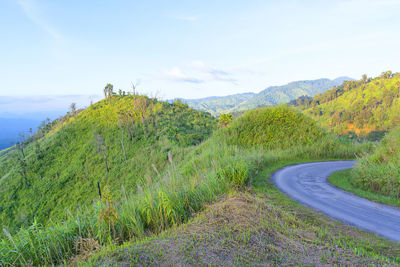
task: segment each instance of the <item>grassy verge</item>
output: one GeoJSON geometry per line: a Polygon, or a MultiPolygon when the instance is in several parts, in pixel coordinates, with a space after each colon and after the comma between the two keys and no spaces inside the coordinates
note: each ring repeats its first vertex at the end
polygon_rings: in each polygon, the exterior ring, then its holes
{"type": "Polygon", "coordinates": [[[400,199],[382,195],[364,190],[354,186],[350,181],[352,173],[351,169],[344,170],[338,171],[334,173],[328,178],[328,182],[339,188],[352,193],[359,196],[376,202],[388,205],[400,207],[400,199]]]}
{"type": "Polygon", "coordinates": [[[359,159],[352,172],[352,183],[361,188],[378,194],[400,199],[400,170],[399,166],[400,158],[400,127],[397,127],[387,134],[372,154],[365,154],[359,159]]]}
{"type": "MultiPolygon", "coordinates": [[[[288,160],[276,162],[269,162],[252,180],[248,188],[244,191],[237,191],[226,194],[215,203],[210,205],[187,223],[139,241],[128,242],[119,247],[109,247],[86,259],[86,263],[77,264],[86,266],[97,265],[145,265],[156,266],[160,264],[169,265],[194,265],[198,266],[215,265],[339,265],[396,265],[400,264],[398,256],[400,252],[400,244],[384,239],[333,220],[293,201],[277,190],[268,178],[276,170],[282,167],[298,163],[308,162],[316,160],[288,160]]],[[[83,253],[77,262],[85,258],[87,254],[83,253]]]]}

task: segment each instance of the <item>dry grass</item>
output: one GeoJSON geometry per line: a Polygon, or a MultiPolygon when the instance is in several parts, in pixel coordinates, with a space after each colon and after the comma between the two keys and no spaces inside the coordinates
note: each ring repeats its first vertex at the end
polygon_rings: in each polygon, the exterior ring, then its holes
{"type": "Polygon", "coordinates": [[[101,247],[98,241],[92,238],[80,238],[76,241],[75,248],[78,253],[70,260],[70,264],[73,265],[77,265],[78,263],[86,261],[91,257],[98,251],[102,248],[101,247]]]}
{"type": "Polygon", "coordinates": [[[322,225],[333,227],[332,232],[322,230],[306,221],[311,215],[307,212],[288,212],[278,207],[268,199],[259,197],[246,193],[238,193],[231,196],[225,197],[202,212],[191,222],[157,237],[139,244],[129,245],[102,258],[96,265],[108,265],[129,266],[134,265],[145,266],[206,266],[210,265],[221,266],[244,265],[258,266],[295,265],[307,265],[330,266],[337,264],[349,266],[382,265],[381,260],[360,254],[353,248],[347,248],[335,242],[339,232],[348,239],[366,238],[364,234],[352,228],[332,221],[323,216],[321,220],[317,219],[322,225]]]}

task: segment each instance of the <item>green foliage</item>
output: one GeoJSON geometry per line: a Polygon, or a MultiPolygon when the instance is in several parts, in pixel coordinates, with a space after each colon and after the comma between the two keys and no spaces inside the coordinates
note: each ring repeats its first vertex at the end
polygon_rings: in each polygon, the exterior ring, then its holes
{"type": "Polygon", "coordinates": [[[228,142],[239,145],[243,145],[248,147],[258,145],[266,149],[286,149],[295,146],[310,145],[318,141],[328,135],[321,129],[310,119],[298,112],[292,110],[285,106],[279,106],[277,107],[271,107],[261,108],[247,112],[236,120],[225,130],[227,135],[228,142]]]}
{"type": "Polygon", "coordinates": [[[69,115],[52,123],[44,124],[37,135],[29,138],[23,143],[25,156],[21,156],[21,150],[12,149],[0,156],[0,222],[3,227],[7,227],[11,232],[21,226],[28,226],[36,219],[37,223],[46,224],[49,220],[56,221],[65,219],[65,209],[74,211],[77,207],[90,204],[97,196],[97,181],[102,186],[109,185],[110,191],[115,193],[117,199],[121,198],[121,185],[130,192],[135,192],[138,186],[154,174],[153,165],[161,171],[167,166],[167,152],[172,153],[178,159],[184,156],[189,146],[198,144],[208,137],[216,126],[216,119],[205,113],[192,110],[185,105],[170,104],[145,97],[146,96],[112,96],[111,101],[101,101],[73,116],[69,115]],[[121,113],[132,115],[125,122],[121,117],[121,113]],[[110,171],[106,172],[105,158],[110,171]],[[119,123],[123,129],[123,140],[119,123]],[[123,147],[127,157],[125,161],[123,147]],[[97,137],[95,141],[94,132],[97,137]],[[27,179],[25,183],[25,172],[27,179]]]}
{"type": "MultiPolygon", "coordinates": [[[[22,227],[20,231],[5,232],[0,241],[0,265],[28,265],[59,264],[79,253],[78,247],[82,240],[91,240],[100,246],[120,244],[131,239],[141,239],[148,233],[156,233],[172,226],[186,221],[196,212],[233,188],[241,187],[252,180],[261,169],[274,164],[295,160],[345,158],[353,158],[355,154],[369,149],[368,144],[359,145],[346,140],[335,139],[325,133],[306,117],[286,107],[265,108],[247,112],[241,117],[233,121],[230,126],[217,130],[212,137],[197,146],[185,146],[197,142],[179,141],[178,134],[186,141],[192,134],[200,134],[205,138],[215,124],[215,120],[208,115],[191,110],[181,103],[170,104],[162,103],[162,108],[156,121],[157,131],[153,129],[152,115],[142,123],[142,117],[149,109],[139,112],[144,100],[135,101],[139,96],[113,97],[110,103],[103,101],[80,113],[62,125],[57,125],[41,142],[44,153],[43,160],[36,162],[29,151],[30,163],[41,176],[32,175],[32,187],[27,189],[20,186],[20,176],[12,179],[14,150],[0,157],[0,164],[8,168],[2,178],[10,192],[4,192],[12,203],[8,207],[6,202],[1,202],[1,207],[16,222],[22,218],[14,215],[28,211],[28,201],[37,213],[50,217],[51,221],[35,222],[33,226],[22,227]],[[130,109],[131,105],[137,107],[139,115],[135,125],[137,131],[132,141],[125,141],[128,160],[124,159],[121,148],[120,129],[116,124],[121,110],[130,109]],[[103,155],[95,153],[97,147],[93,145],[93,125],[103,139],[111,171],[106,175],[103,155]],[[103,198],[103,203],[91,204],[97,198],[97,180],[101,185],[108,184],[109,192],[103,198]],[[241,130],[247,132],[249,141],[240,135],[241,130]],[[172,126],[182,130],[171,134],[172,126]],[[79,204],[80,208],[73,210],[79,204]]],[[[30,168],[30,174],[36,173],[30,168]]]]}
{"type": "Polygon", "coordinates": [[[117,222],[119,217],[116,209],[112,194],[107,186],[104,191],[102,195],[102,197],[98,207],[98,217],[97,221],[98,225],[102,226],[106,226],[104,227],[99,227],[99,229],[104,228],[105,228],[110,234],[112,230],[112,233],[115,239],[115,225],[117,222]]]}
{"type": "Polygon", "coordinates": [[[352,172],[352,182],[354,185],[366,190],[395,198],[400,199],[400,170],[399,166],[400,160],[400,127],[397,127],[384,137],[381,143],[373,154],[362,156],[352,172]]]}
{"type": "Polygon", "coordinates": [[[242,159],[237,159],[232,162],[230,162],[217,171],[217,176],[222,179],[226,179],[230,182],[232,182],[235,186],[240,187],[242,187],[247,181],[249,177],[249,164],[242,159]]]}
{"type": "Polygon", "coordinates": [[[233,119],[233,118],[232,114],[228,114],[230,113],[226,114],[221,114],[219,117],[219,126],[221,127],[225,127],[229,125],[233,119]]]}
{"type": "MultiPolygon", "coordinates": [[[[400,123],[400,74],[393,74],[389,71],[373,79],[364,77],[358,81],[347,81],[342,85],[317,95],[313,98],[301,98],[291,103],[303,110],[304,114],[310,116],[317,121],[320,125],[331,129],[337,134],[341,134],[345,135],[349,132],[354,132],[360,137],[367,137],[370,132],[375,131],[387,131],[391,129],[396,125],[400,123]]],[[[372,139],[379,137],[375,135],[370,138],[372,139]]]]}
{"type": "Polygon", "coordinates": [[[398,198],[383,195],[378,192],[374,193],[367,189],[363,189],[353,183],[352,179],[353,175],[353,169],[347,169],[342,171],[334,172],[327,180],[334,185],[344,190],[355,194],[363,198],[369,199],[376,202],[388,205],[396,206],[400,206],[400,199],[398,198]]]}

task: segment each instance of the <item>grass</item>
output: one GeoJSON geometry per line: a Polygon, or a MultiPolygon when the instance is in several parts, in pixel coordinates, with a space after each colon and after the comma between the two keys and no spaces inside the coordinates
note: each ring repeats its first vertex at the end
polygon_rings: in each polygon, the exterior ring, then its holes
{"type": "Polygon", "coordinates": [[[278,106],[276,107],[263,108],[252,110],[247,112],[236,120],[232,122],[231,126],[225,129],[228,143],[247,147],[260,146],[267,150],[279,148],[284,149],[300,145],[308,146],[322,139],[322,138],[327,137],[327,133],[317,126],[316,123],[300,113],[294,112],[286,106],[278,106]]]}
{"type": "Polygon", "coordinates": [[[156,266],[161,264],[168,265],[195,265],[199,266],[218,265],[323,265],[396,265],[400,264],[398,256],[400,252],[400,244],[392,242],[374,235],[343,224],[311,210],[289,199],[283,194],[267,179],[277,168],[297,163],[307,162],[311,160],[282,160],[267,162],[263,169],[253,179],[245,192],[233,192],[226,194],[215,203],[208,206],[193,219],[186,224],[178,226],[161,233],[139,241],[129,242],[119,247],[111,247],[91,256],[83,263],[78,261],[78,265],[90,266],[99,264],[112,265],[145,265],[156,266]]]}
{"type": "Polygon", "coordinates": [[[68,216],[66,210],[73,212],[83,206],[90,206],[98,197],[97,182],[103,188],[108,186],[118,201],[123,197],[123,188],[127,193],[135,192],[147,182],[155,183],[158,179],[155,169],[161,174],[168,165],[168,153],[172,155],[175,161],[179,161],[196,145],[209,137],[216,126],[216,119],[205,113],[192,110],[181,103],[170,104],[145,97],[146,96],[116,96],[111,103],[101,101],[84,110],[66,116],[61,120],[49,124],[40,129],[38,135],[28,138],[25,144],[23,161],[26,167],[20,165],[21,152],[14,148],[0,153],[0,224],[11,232],[17,231],[21,226],[28,227],[35,220],[41,224],[66,220],[68,216]],[[109,171],[106,171],[102,149],[106,154],[109,171]],[[27,178],[27,185],[20,171],[24,168],[27,178]],[[118,123],[122,125],[123,131],[121,141],[121,130],[118,123]]]}
{"type": "Polygon", "coordinates": [[[346,170],[343,170],[335,172],[328,178],[328,182],[339,188],[352,193],[366,199],[380,203],[388,205],[400,207],[400,199],[395,198],[375,193],[365,190],[359,188],[355,186],[351,183],[352,172],[351,168],[346,170]]]}
{"type": "Polygon", "coordinates": [[[351,178],[352,176],[351,182],[353,185],[370,192],[390,197],[395,199],[400,200],[400,170],[399,166],[400,158],[400,127],[397,127],[387,134],[376,149],[373,154],[364,154],[359,160],[352,172],[351,178]]]}
{"type": "MultiPolygon", "coordinates": [[[[11,234],[5,231],[0,242],[0,265],[30,264],[56,265],[85,253],[83,252],[118,246],[131,240],[141,240],[187,222],[194,214],[233,190],[244,190],[247,185],[260,183],[259,174],[264,170],[271,171],[288,163],[326,159],[352,159],[357,154],[371,149],[370,144],[360,144],[346,143],[325,133],[318,128],[309,133],[308,129],[314,124],[292,110],[277,107],[255,111],[272,118],[267,126],[254,128],[243,120],[238,120],[243,126],[237,123],[215,132],[212,137],[197,146],[176,146],[167,138],[151,139],[151,134],[139,142],[133,142],[132,146],[140,145],[140,148],[129,150],[129,163],[123,160],[119,139],[120,133],[118,129],[110,126],[110,119],[98,122],[109,132],[103,132],[109,141],[108,148],[115,152],[113,160],[110,165],[112,170],[103,180],[108,186],[103,187],[102,201],[97,201],[96,190],[94,195],[85,197],[92,200],[93,204],[83,205],[74,212],[63,212],[64,220],[59,220],[45,224],[38,222],[11,234]],[[270,135],[275,129],[281,133],[274,138],[286,138],[281,130],[285,128],[292,133],[289,140],[283,139],[281,148],[275,139],[273,147],[252,145],[230,142],[237,138],[236,131],[230,132],[229,127],[237,127],[245,131],[258,131],[258,136],[263,138],[270,135]],[[117,179],[131,180],[134,184],[128,188],[117,179]],[[144,170],[135,172],[136,163],[144,170]],[[160,164],[150,164],[156,160],[160,159],[160,164]],[[296,131],[290,131],[290,127],[297,127],[296,131]],[[292,118],[299,119],[299,123],[293,122],[292,118]],[[314,132],[316,136],[305,136],[314,132]],[[283,111],[290,113],[286,117],[283,111]],[[292,145],[286,148],[289,141],[292,145]]],[[[68,169],[57,178],[52,180],[54,184],[40,184],[45,179],[37,179],[41,190],[48,189],[58,186],[59,190],[49,191],[53,197],[61,193],[75,197],[73,193],[76,188],[66,186],[70,183],[79,182],[76,186],[91,185],[93,190],[93,180],[89,180],[78,174],[65,180],[72,169],[68,169]]],[[[117,114],[118,109],[111,111],[109,105],[97,107],[95,114],[101,118],[117,114]]],[[[67,136],[76,138],[81,142],[88,135],[80,136],[83,131],[78,131],[71,126],[64,125],[67,136]]],[[[91,155],[91,151],[83,149],[77,157],[69,161],[77,168],[82,159],[91,155]]],[[[56,132],[43,141],[65,147],[56,132]]],[[[178,103],[173,107],[175,113],[184,108],[178,103]]],[[[174,136],[179,143],[181,133],[179,130],[174,136]]],[[[101,156],[96,163],[103,168],[101,156]]],[[[89,116],[88,125],[97,116],[89,116]]],[[[262,121],[258,118],[255,125],[262,126],[262,121]]],[[[84,174],[92,175],[90,167],[84,174]]],[[[83,112],[78,115],[82,117],[89,115],[83,112]]],[[[68,152],[75,156],[73,149],[68,152]]],[[[84,187],[79,189],[84,191],[89,189],[84,187]]],[[[172,121],[178,118],[169,116],[172,121]]],[[[195,132],[196,125],[191,128],[195,132]]],[[[80,202],[79,198],[74,200],[80,202]]]]}

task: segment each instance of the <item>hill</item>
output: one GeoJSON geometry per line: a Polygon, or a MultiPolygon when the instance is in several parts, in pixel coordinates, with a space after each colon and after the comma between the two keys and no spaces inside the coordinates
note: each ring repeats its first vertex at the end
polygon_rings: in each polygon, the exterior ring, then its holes
{"type": "Polygon", "coordinates": [[[299,107],[306,115],[310,116],[317,121],[320,125],[331,129],[337,134],[357,135],[361,137],[368,136],[373,140],[400,123],[400,73],[393,74],[389,71],[376,78],[369,78],[365,75],[360,81],[347,81],[342,85],[317,95],[312,98],[306,97],[302,97],[290,103],[299,107]]]}
{"type": "Polygon", "coordinates": [[[316,125],[316,123],[300,113],[298,113],[284,106],[277,107],[273,107],[257,109],[247,112],[236,120],[226,129],[227,139],[227,143],[249,147],[262,147],[266,149],[287,149],[299,145],[304,146],[311,145],[323,139],[328,134],[316,125]]]}
{"type": "Polygon", "coordinates": [[[180,99],[185,103],[186,103],[193,108],[209,112],[214,115],[218,115],[224,113],[229,113],[247,110],[262,106],[281,104],[286,103],[301,96],[312,96],[325,91],[333,87],[341,84],[345,80],[352,80],[351,78],[345,77],[340,77],[334,80],[324,79],[297,81],[280,86],[271,86],[258,93],[248,93],[232,95],[221,97],[212,97],[200,99],[180,99]]]}
{"type": "Polygon", "coordinates": [[[9,229],[17,229],[22,225],[30,225],[34,220],[39,223],[46,224],[51,220],[56,222],[66,217],[66,209],[74,211],[79,207],[91,204],[98,196],[98,183],[103,189],[107,184],[112,192],[117,192],[116,196],[121,197],[121,187],[130,192],[135,192],[140,184],[157,171],[161,172],[167,164],[167,153],[172,153],[176,159],[183,156],[187,147],[198,144],[209,136],[216,125],[215,119],[206,113],[192,110],[180,102],[170,104],[145,97],[132,95],[122,96],[116,95],[109,99],[101,101],[84,110],[76,110],[58,120],[41,125],[37,134],[31,136],[11,150],[0,156],[0,185],[1,189],[0,200],[0,224],[9,229]]]}
{"type": "Polygon", "coordinates": [[[5,265],[17,262],[23,265],[56,264],[82,252],[80,248],[89,242],[97,247],[118,245],[130,239],[140,240],[151,234],[158,233],[173,225],[184,223],[196,212],[230,191],[244,188],[255,179],[257,173],[267,166],[271,169],[300,160],[343,158],[351,158],[363,148],[349,143],[344,143],[321,130],[308,118],[286,107],[265,108],[253,111],[224,128],[217,131],[209,138],[200,144],[211,133],[216,121],[208,114],[192,110],[180,102],[170,104],[141,96],[114,96],[92,106],[85,110],[77,111],[43,129],[41,137],[28,140],[29,144],[24,149],[24,157],[20,146],[0,156],[2,224],[8,226],[1,236],[0,243],[0,258],[5,265]],[[243,143],[237,134],[240,129],[252,129],[254,143],[243,143]],[[257,114],[254,121],[247,123],[246,116],[251,116],[257,114]],[[133,127],[128,115],[136,114],[133,127]],[[118,121],[124,130],[122,139],[118,121]],[[97,181],[102,189],[99,197],[97,181]],[[133,134],[131,142],[128,126],[133,134]],[[23,226],[18,232],[15,226],[23,226]],[[283,135],[284,129],[291,134],[283,135]],[[273,134],[275,140],[268,139],[273,134]]]}

